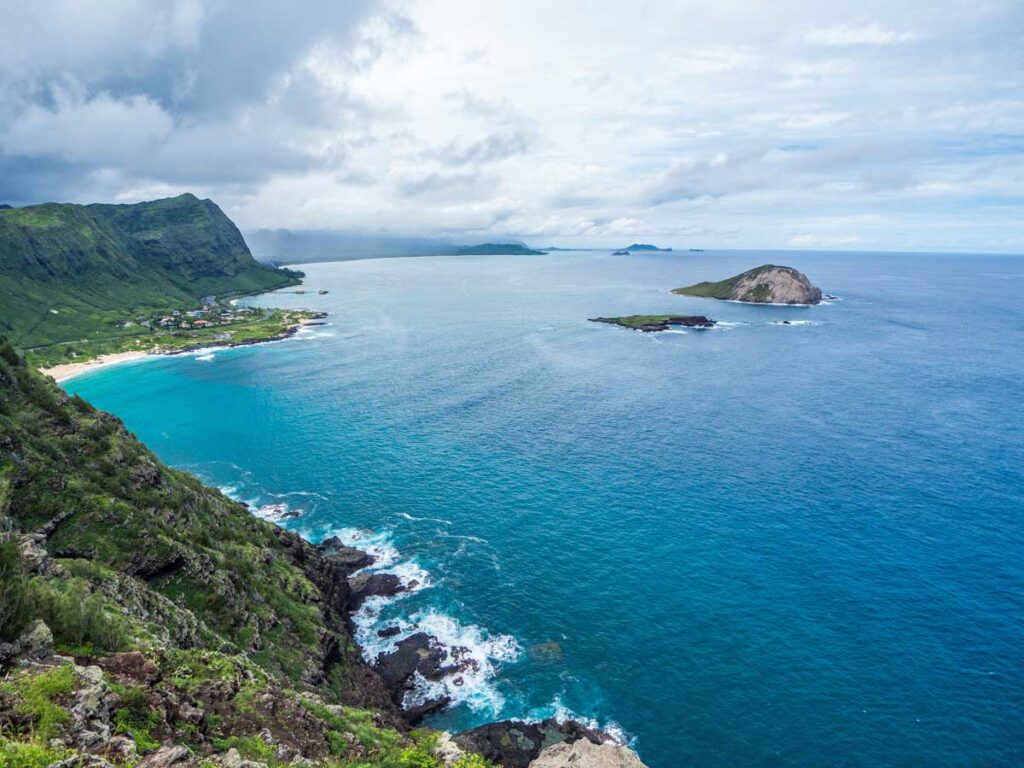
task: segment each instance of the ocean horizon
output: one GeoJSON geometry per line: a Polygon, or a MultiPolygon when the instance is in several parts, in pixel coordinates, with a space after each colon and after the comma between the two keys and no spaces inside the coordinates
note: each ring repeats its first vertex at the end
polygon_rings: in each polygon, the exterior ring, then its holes
{"type": "Polygon", "coordinates": [[[621,735],[651,768],[691,765],[1014,765],[1024,760],[1024,564],[1024,419],[1020,418],[1024,375],[1024,257],[1004,255],[733,251],[632,254],[560,251],[543,256],[435,256],[304,264],[306,294],[280,292],[242,300],[254,306],[304,307],[329,313],[327,321],[278,343],[156,358],[88,372],[63,386],[116,415],[166,462],[190,472],[315,543],[333,535],[376,556],[372,569],[397,574],[408,590],[394,598],[371,598],[356,617],[357,636],[369,660],[415,631],[427,631],[474,660],[470,671],[419,687],[418,696],[450,696],[454,705],[427,724],[457,730],[501,718],[578,717],[621,735]],[[757,306],[673,295],[670,288],[731,275],[765,262],[797,267],[833,298],[813,307],[757,306]],[[591,316],[706,314],[718,327],[648,334],[590,322],[591,316]]]}

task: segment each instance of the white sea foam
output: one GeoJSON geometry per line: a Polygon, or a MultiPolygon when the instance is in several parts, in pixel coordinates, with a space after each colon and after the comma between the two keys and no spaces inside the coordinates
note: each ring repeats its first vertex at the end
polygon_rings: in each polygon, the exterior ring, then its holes
{"type": "Polygon", "coordinates": [[[218,486],[218,489],[222,494],[235,501],[241,501],[238,495],[238,489],[237,485],[227,485],[225,486],[218,486]]]}
{"type": "Polygon", "coordinates": [[[773,321],[769,323],[770,325],[783,326],[818,326],[820,323],[810,320],[790,320],[788,321],[773,321]]]}
{"type": "Polygon", "coordinates": [[[813,304],[797,303],[756,302],[753,302],[740,300],[722,299],[727,303],[732,303],[750,306],[793,307],[800,307],[805,308],[817,306],[813,304]]]}
{"type": "Polygon", "coordinates": [[[716,321],[716,324],[709,330],[720,329],[727,329],[735,327],[750,325],[746,322],[716,321]]]}
{"type": "Polygon", "coordinates": [[[405,561],[388,568],[386,572],[398,576],[401,583],[407,593],[417,592],[427,588],[432,585],[430,574],[415,561],[405,561]]]}
{"type": "Polygon", "coordinates": [[[259,505],[250,502],[250,507],[252,507],[256,516],[268,521],[274,522],[278,522],[303,516],[303,510],[290,507],[287,503],[281,502],[259,505]]]}
{"type": "Polygon", "coordinates": [[[215,354],[212,352],[208,352],[204,354],[200,354],[195,356],[195,360],[207,362],[215,359],[215,354]]]}
{"type": "Polygon", "coordinates": [[[366,552],[374,558],[373,570],[382,570],[399,561],[399,552],[391,541],[391,535],[390,531],[373,532],[368,530],[349,527],[330,531],[324,538],[336,536],[347,546],[354,547],[366,552]]]}
{"type": "Polygon", "coordinates": [[[537,722],[551,717],[560,723],[574,721],[594,730],[599,730],[609,735],[615,743],[628,746],[633,746],[635,742],[635,737],[629,735],[621,725],[614,721],[609,720],[602,724],[596,718],[588,717],[581,715],[565,705],[560,696],[556,696],[548,706],[532,710],[526,717],[526,721],[537,722]]]}
{"type": "MultiPolygon", "coordinates": [[[[336,536],[346,545],[360,549],[373,556],[375,562],[365,570],[375,573],[390,573],[397,576],[404,589],[394,596],[370,596],[352,617],[356,640],[366,661],[373,662],[380,654],[389,652],[402,640],[420,631],[433,637],[446,654],[445,665],[462,666],[462,670],[437,681],[430,681],[417,674],[403,704],[408,707],[445,696],[455,705],[464,704],[474,710],[497,715],[504,705],[504,698],[494,682],[501,664],[515,661],[523,651],[511,635],[493,634],[475,624],[464,624],[457,619],[434,609],[420,610],[400,619],[381,621],[387,606],[431,587],[435,583],[429,571],[413,559],[402,559],[389,530],[376,531],[346,527],[328,531],[323,538],[336,536]],[[399,632],[392,637],[381,638],[377,632],[384,626],[396,626],[399,632]]],[[[247,502],[256,516],[275,522],[290,519],[297,510],[291,506],[289,496],[304,497],[315,504],[317,499],[327,499],[321,494],[303,491],[269,494],[243,474],[238,482],[221,488],[222,492],[237,500],[249,497],[247,502]]],[[[474,536],[451,534],[438,530],[448,537],[461,539],[460,547],[469,543],[486,544],[485,540],[474,536]]],[[[407,513],[397,513],[406,519],[451,525],[451,521],[438,518],[416,517],[407,513]]]]}
{"type": "Polygon", "coordinates": [[[404,512],[396,513],[405,519],[412,521],[423,521],[434,522],[446,525],[452,525],[451,521],[445,519],[428,517],[417,517],[404,512]]]}
{"type": "Polygon", "coordinates": [[[511,635],[493,635],[473,624],[465,625],[448,615],[434,611],[428,611],[410,616],[411,625],[418,628],[411,631],[422,631],[436,638],[448,653],[446,663],[460,663],[465,669],[436,681],[430,681],[416,674],[412,689],[406,696],[404,704],[410,706],[441,697],[449,697],[453,704],[465,704],[475,711],[486,711],[496,715],[504,706],[504,698],[493,682],[500,664],[514,661],[521,655],[521,647],[511,635]]]}

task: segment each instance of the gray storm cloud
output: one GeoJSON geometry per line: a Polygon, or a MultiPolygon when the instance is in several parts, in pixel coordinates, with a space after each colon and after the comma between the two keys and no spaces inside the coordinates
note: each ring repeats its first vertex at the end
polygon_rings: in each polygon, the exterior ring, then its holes
{"type": "Polygon", "coordinates": [[[453,0],[309,0],[288,4],[266,0],[143,0],[134,2],[46,0],[4,3],[0,39],[0,201],[17,205],[49,200],[134,200],[188,191],[216,198],[243,227],[483,236],[520,233],[567,245],[603,244],[603,238],[663,239],[699,237],[702,245],[779,247],[792,245],[1024,250],[1019,219],[1024,206],[1024,8],[1012,0],[975,4],[925,2],[836,4],[651,0],[637,13],[612,2],[495,0],[469,5],[453,0]]]}

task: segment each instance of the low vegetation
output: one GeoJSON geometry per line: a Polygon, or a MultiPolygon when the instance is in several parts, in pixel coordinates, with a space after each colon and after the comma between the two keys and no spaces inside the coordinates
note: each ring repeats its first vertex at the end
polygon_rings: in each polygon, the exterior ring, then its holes
{"type": "Polygon", "coordinates": [[[631,316],[591,318],[591,321],[616,325],[645,332],[652,332],[668,330],[671,326],[678,326],[696,328],[708,328],[714,326],[716,322],[702,316],[666,315],[633,315],[631,316]]]}
{"type": "Polygon", "coordinates": [[[158,325],[145,326],[136,324],[126,329],[122,327],[111,337],[64,341],[26,349],[26,356],[30,363],[44,367],[67,363],[82,362],[104,355],[123,352],[158,352],[165,353],[184,352],[211,346],[251,344],[283,337],[303,322],[316,318],[318,313],[299,310],[255,310],[240,315],[229,321],[203,327],[191,327],[165,328],[158,325]]]}

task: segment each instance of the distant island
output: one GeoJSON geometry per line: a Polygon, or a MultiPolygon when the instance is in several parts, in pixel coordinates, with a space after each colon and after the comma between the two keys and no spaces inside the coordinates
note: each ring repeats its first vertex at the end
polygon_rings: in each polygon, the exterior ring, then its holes
{"type": "Polygon", "coordinates": [[[651,244],[635,243],[622,250],[630,252],[634,251],[657,252],[671,252],[673,248],[661,248],[651,244]]]}
{"type": "Polygon", "coordinates": [[[671,326],[676,326],[707,329],[714,326],[717,322],[701,315],[695,316],[665,315],[634,315],[632,316],[590,318],[590,321],[617,325],[644,332],[656,332],[668,330],[671,326]]]}
{"type": "Polygon", "coordinates": [[[612,255],[617,256],[621,256],[630,255],[630,252],[627,250],[620,250],[613,251],[612,255]]]}
{"type": "Polygon", "coordinates": [[[461,246],[454,249],[455,255],[544,255],[544,251],[533,250],[519,243],[485,243],[483,244],[468,246],[461,246]]]}
{"type": "Polygon", "coordinates": [[[771,265],[763,265],[735,276],[716,282],[703,282],[672,290],[675,294],[761,304],[779,304],[802,305],[819,304],[822,298],[822,291],[811,283],[804,274],[790,267],[771,265]]]}

